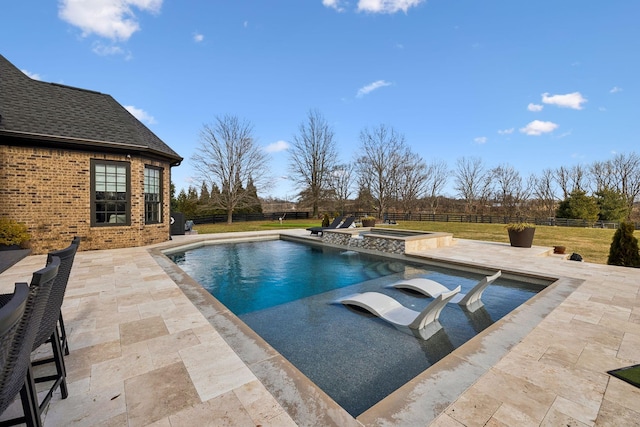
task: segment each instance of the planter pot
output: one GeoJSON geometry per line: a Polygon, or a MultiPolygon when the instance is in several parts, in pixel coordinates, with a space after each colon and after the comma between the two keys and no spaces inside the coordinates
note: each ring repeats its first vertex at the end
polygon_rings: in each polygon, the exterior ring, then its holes
{"type": "Polygon", "coordinates": [[[363,218],[362,222],[362,226],[365,227],[374,227],[376,222],[375,219],[368,220],[364,220],[363,218]]]}
{"type": "Polygon", "coordinates": [[[566,248],[565,246],[554,246],[554,254],[565,254],[566,248]]]}
{"type": "Polygon", "coordinates": [[[526,228],[521,231],[512,230],[508,230],[508,233],[511,246],[516,247],[531,248],[533,239],[534,238],[535,228],[526,228]]]}
{"type": "Polygon", "coordinates": [[[0,251],[7,251],[14,250],[18,250],[20,249],[20,245],[15,244],[11,245],[6,245],[2,244],[4,245],[0,245],[0,251]]]}

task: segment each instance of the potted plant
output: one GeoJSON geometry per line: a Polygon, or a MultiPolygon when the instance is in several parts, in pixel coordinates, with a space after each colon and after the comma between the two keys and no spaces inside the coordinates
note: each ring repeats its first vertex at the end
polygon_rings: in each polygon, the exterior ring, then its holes
{"type": "Polygon", "coordinates": [[[330,218],[328,214],[326,212],[323,216],[322,222],[321,225],[324,228],[329,227],[330,222],[330,218]]]}
{"type": "Polygon", "coordinates": [[[375,226],[376,218],[372,216],[366,216],[361,219],[362,225],[364,227],[373,227],[375,226]]]}
{"type": "Polygon", "coordinates": [[[2,218],[0,221],[0,250],[15,250],[25,246],[30,239],[30,235],[27,230],[28,230],[26,224],[15,222],[17,221],[2,218]]]}
{"type": "Polygon", "coordinates": [[[530,248],[534,237],[535,229],[535,224],[523,222],[517,222],[515,223],[510,223],[505,226],[506,230],[507,229],[511,246],[516,247],[530,248]]]}

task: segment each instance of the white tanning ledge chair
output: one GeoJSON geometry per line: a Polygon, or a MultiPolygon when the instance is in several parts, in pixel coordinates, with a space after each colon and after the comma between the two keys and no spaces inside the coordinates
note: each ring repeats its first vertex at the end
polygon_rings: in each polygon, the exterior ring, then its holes
{"type": "Polygon", "coordinates": [[[456,289],[441,293],[420,312],[409,309],[390,296],[377,292],[369,292],[353,294],[339,299],[335,301],[344,305],[352,305],[361,307],[402,330],[404,328],[409,328],[411,333],[424,339],[428,339],[430,337],[443,327],[439,322],[439,316],[442,310],[450,299],[454,297],[460,290],[460,285],[456,289]]]}
{"type": "MultiPolygon", "coordinates": [[[[453,303],[457,303],[468,311],[473,312],[484,305],[481,300],[482,294],[487,287],[491,283],[501,276],[501,270],[493,275],[485,277],[476,284],[468,293],[455,295],[449,302],[453,303]]],[[[449,292],[448,288],[438,282],[424,278],[414,278],[412,279],[402,280],[387,286],[388,288],[409,289],[434,298],[443,293],[449,292]]]]}

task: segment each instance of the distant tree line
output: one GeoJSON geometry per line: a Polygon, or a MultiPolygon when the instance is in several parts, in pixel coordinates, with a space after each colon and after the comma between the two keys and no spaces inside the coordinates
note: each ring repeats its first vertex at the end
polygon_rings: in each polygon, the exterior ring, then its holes
{"type": "MultiPolygon", "coordinates": [[[[190,186],[186,192],[183,188],[173,201],[172,208],[177,211],[184,213],[187,218],[191,218],[218,215],[226,215],[228,212],[219,201],[223,192],[214,183],[210,190],[206,182],[203,182],[199,194],[195,187],[190,186]]],[[[237,207],[233,212],[242,214],[253,213],[263,213],[262,205],[257,193],[257,189],[250,178],[245,189],[242,190],[246,192],[246,200],[241,207],[237,207]]]]}
{"type": "Polygon", "coordinates": [[[465,213],[495,214],[517,216],[554,217],[576,219],[611,221],[620,221],[638,218],[638,213],[633,211],[640,195],[640,156],[635,153],[615,155],[612,159],[595,162],[590,165],[576,165],[571,167],[547,168],[537,175],[532,174],[524,179],[512,166],[505,164],[490,168],[477,158],[459,158],[453,173],[455,189],[458,195],[466,202],[465,213]]]}
{"type": "MultiPolygon", "coordinates": [[[[324,213],[367,212],[381,218],[389,212],[416,213],[423,212],[436,214],[441,212],[518,217],[558,217],[574,219],[613,221],[638,220],[637,205],[640,195],[640,156],[634,152],[617,154],[610,159],[586,165],[543,169],[539,174],[523,175],[508,163],[491,166],[478,157],[461,157],[451,166],[439,159],[425,160],[411,149],[402,133],[385,124],[361,130],[354,158],[345,164],[339,160],[336,135],[328,122],[318,110],[311,110],[292,138],[289,150],[289,176],[297,185],[297,209],[311,211],[315,218],[324,213]],[[443,194],[448,183],[456,193],[451,198],[443,194]]],[[[265,153],[256,144],[251,124],[234,116],[216,117],[215,125],[205,126],[201,133],[200,144],[191,160],[202,182],[200,191],[191,186],[172,199],[172,206],[188,216],[225,213],[230,223],[232,213],[262,212],[258,192],[269,187],[269,163],[265,153]]]]}

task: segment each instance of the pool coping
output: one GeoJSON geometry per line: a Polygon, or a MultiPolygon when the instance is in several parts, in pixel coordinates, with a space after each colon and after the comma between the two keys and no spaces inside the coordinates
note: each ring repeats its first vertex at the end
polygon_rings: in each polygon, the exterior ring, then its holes
{"type": "MultiPolygon", "coordinates": [[[[295,230],[243,233],[241,237],[207,235],[184,242],[176,242],[148,249],[149,253],[207,319],[295,421],[301,425],[373,426],[382,425],[404,425],[427,424],[432,421],[492,367],[574,291],[585,280],[549,275],[543,275],[522,269],[502,270],[515,274],[555,280],[554,283],[439,361],[359,416],[354,418],[215,298],[166,257],[166,253],[223,242],[283,239],[300,241],[325,246],[318,238],[306,236],[295,230]]],[[[393,258],[447,263],[477,271],[494,270],[501,267],[440,259],[420,253],[406,255],[384,254],[393,258]]]]}

